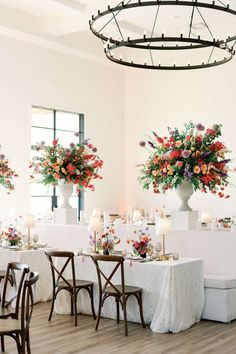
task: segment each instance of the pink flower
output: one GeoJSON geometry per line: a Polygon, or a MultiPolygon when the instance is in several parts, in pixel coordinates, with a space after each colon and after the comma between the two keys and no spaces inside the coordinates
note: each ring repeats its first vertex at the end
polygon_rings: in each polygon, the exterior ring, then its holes
{"type": "Polygon", "coordinates": [[[190,150],[183,150],[182,153],[182,157],[184,158],[188,158],[190,156],[191,152],[190,150]]]}

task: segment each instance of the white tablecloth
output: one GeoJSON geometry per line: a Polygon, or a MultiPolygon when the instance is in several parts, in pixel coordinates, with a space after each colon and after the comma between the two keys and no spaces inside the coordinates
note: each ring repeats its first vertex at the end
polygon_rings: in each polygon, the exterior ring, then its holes
{"type": "MultiPolygon", "coordinates": [[[[144,319],[147,324],[151,323],[150,327],[155,332],[171,332],[176,333],[187,329],[196,322],[200,320],[204,304],[203,263],[201,259],[183,259],[178,261],[148,262],[143,263],[132,260],[132,267],[129,260],[125,261],[125,278],[126,284],[141,287],[143,290],[143,305],[144,319]]],[[[83,280],[90,280],[94,282],[95,294],[94,298],[95,302],[95,309],[98,305],[98,290],[96,269],[91,259],[87,257],[75,257],[76,265],[76,273],[77,277],[83,280]]],[[[70,313],[70,302],[68,294],[61,292],[58,297],[55,308],[58,313],[62,314],[66,314],[70,313]]],[[[129,321],[140,322],[138,306],[135,298],[131,297],[128,301],[127,308],[127,316],[129,321]]],[[[80,292],[78,298],[78,308],[81,313],[91,314],[90,299],[87,293],[80,292]]],[[[102,310],[102,317],[115,318],[115,300],[110,298],[106,300],[102,310]]],[[[111,269],[111,263],[104,263],[104,270],[109,272],[111,269]]],[[[119,278],[115,278],[118,284],[120,282],[119,278]]]]}
{"type": "MultiPolygon", "coordinates": [[[[236,231],[231,232],[223,231],[194,231],[173,231],[170,235],[166,236],[166,253],[170,252],[179,253],[181,257],[190,257],[203,259],[204,263],[204,273],[210,273],[231,275],[235,276],[236,262],[235,252],[236,246],[236,231]]],[[[88,226],[74,225],[39,224],[38,224],[35,231],[39,234],[40,242],[45,242],[62,250],[70,250],[75,251],[82,247],[86,251],[89,246],[88,242],[89,238],[88,226]]],[[[121,240],[121,243],[115,247],[121,250],[125,248],[130,249],[126,243],[126,239],[132,237],[135,227],[123,225],[117,226],[117,233],[121,240]]],[[[151,235],[153,244],[160,240],[156,234],[154,226],[150,226],[149,231],[151,235]]]]}
{"type": "Polygon", "coordinates": [[[0,269],[5,270],[9,262],[17,262],[24,263],[29,265],[31,271],[37,271],[39,274],[39,279],[36,285],[34,295],[34,302],[48,301],[52,296],[52,285],[51,272],[49,262],[45,254],[46,249],[38,250],[30,250],[18,251],[7,249],[0,249],[0,269]]]}

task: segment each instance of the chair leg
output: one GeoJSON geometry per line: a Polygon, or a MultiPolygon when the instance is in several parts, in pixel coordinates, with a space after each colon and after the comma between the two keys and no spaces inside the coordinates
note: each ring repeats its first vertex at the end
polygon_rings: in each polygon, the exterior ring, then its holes
{"type": "Polygon", "coordinates": [[[48,321],[51,321],[52,316],[54,308],[55,298],[56,298],[55,293],[53,293],[52,304],[51,303],[51,308],[49,316],[48,321]]]}
{"type": "Polygon", "coordinates": [[[117,323],[121,322],[120,321],[119,310],[119,298],[116,297],[115,299],[116,303],[116,307],[117,319],[117,323]]]}
{"type": "Polygon", "coordinates": [[[101,313],[102,303],[102,294],[99,294],[99,304],[97,317],[96,321],[95,330],[97,330],[99,325],[101,313]]]}
{"type": "Polygon", "coordinates": [[[26,338],[25,333],[21,335],[21,352],[22,354],[26,354],[26,349],[25,351],[26,347],[25,349],[26,346],[25,343],[26,345],[26,338]]]}
{"type": "Polygon", "coordinates": [[[20,337],[18,333],[16,334],[16,338],[17,348],[18,354],[21,354],[22,353],[20,341],[20,337]]]}
{"type": "Polygon", "coordinates": [[[147,328],[146,327],[144,319],[143,314],[142,297],[142,294],[140,291],[138,298],[138,303],[140,312],[140,316],[141,322],[143,328],[147,328]]]}
{"type": "Polygon", "coordinates": [[[94,319],[96,319],[96,316],[94,307],[94,303],[93,288],[93,284],[90,288],[90,292],[91,304],[92,314],[94,319]]]}
{"type": "Polygon", "coordinates": [[[5,346],[4,337],[5,336],[1,335],[1,351],[4,352],[5,352],[5,346]]]}
{"type": "Polygon", "coordinates": [[[71,294],[71,299],[70,297],[71,301],[71,316],[74,316],[74,305],[73,298],[73,294],[71,294]]]}
{"type": "Polygon", "coordinates": [[[122,298],[123,302],[122,300],[123,304],[123,312],[124,316],[125,332],[125,336],[128,336],[128,326],[127,319],[126,304],[126,300],[127,300],[125,295],[124,294],[122,298]]]}
{"type": "Polygon", "coordinates": [[[26,335],[26,340],[27,350],[27,354],[31,354],[30,341],[29,330],[26,335]]]}
{"type": "Polygon", "coordinates": [[[77,319],[78,321],[77,316],[77,294],[76,290],[77,289],[73,290],[73,295],[72,293],[74,308],[75,324],[76,328],[77,326],[77,319]]]}

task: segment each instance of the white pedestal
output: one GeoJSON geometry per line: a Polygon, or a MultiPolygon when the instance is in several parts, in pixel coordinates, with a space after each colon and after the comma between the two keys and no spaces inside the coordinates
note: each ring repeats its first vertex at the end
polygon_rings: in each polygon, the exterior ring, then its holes
{"type": "Polygon", "coordinates": [[[70,209],[62,208],[55,208],[54,211],[54,223],[57,224],[76,224],[77,222],[77,209],[75,208],[68,208],[70,209]]]}
{"type": "Polygon", "coordinates": [[[181,231],[196,230],[198,225],[198,211],[172,211],[171,217],[172,230],[175,231],[181,231]]]}

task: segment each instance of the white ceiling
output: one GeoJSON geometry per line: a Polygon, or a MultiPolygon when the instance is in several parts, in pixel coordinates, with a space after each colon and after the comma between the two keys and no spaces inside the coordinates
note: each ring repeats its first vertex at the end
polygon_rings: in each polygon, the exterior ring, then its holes
{"type": "MultiPolygon", "coordinates": [[[[21,34],[23,40],[30,38],[31,42],[40,43],[46,43],[50,48],[50,43],[61,47],[65,52],[68,47],[68,52],[80,55],[84,52],[94,57],[104,59],[102,43],[90,33],[88,23],[92,13],[96,13],[99,8],[102,10],[106,8],[108,3],[111,5],[117,5],[118,0],[18,0],[0,0],[0,34],[15,36],[19,39],[21,34]]],[[[161,28],[167,32],[170,25],[174,31],[180,31],[182,28],[186,33],[189,28],[189,8],[181,12],[179,8],[167,6],[162,13],[163,17],[160,23],[161,28]],[[173,20],[166,20],[170,15],[173,20]]],[[[141,11],[125,13],[121,19],[126,32],[131,36],[148,29],[145,23],[141,22],[141,17],[145,18],[146,23],[153,23],[154,14],[146,9],[141,11]]],[[[216,22],[220,29],[219,36],[222,32],[233,35],[236,35],[236,17],[229,14],[226,21],[223,15],[215,11],[210,20],[216,22]]],[[[206,31],[201,18],[196,16],[195,23],[196,31],[206,31]]],[[[209,18],[208,13],[206,13],[207,21],[209,18]]],[[[231,2],[236,4],[234,0],[231,2]]]]}

